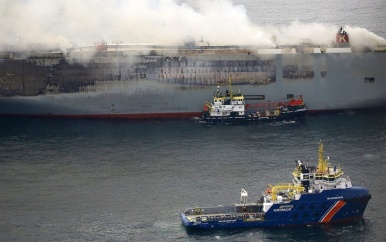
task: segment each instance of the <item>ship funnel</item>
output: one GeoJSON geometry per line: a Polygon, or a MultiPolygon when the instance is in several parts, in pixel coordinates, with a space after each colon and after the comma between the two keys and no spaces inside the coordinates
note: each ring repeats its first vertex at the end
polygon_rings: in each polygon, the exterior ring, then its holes
{"type": "Polygon", "coordinates": [[[97,39],[99,40],[95,40],[94,43],[96,47],[96,50],[99,51],[106,51],[107,49],[107,45],[106,41],[105,41],[102,39],[97,39]]]}
{"type": "Polygon", "coordinates": [[[336,44],[339,46],[345,45],[349,45],[349,36],[347,32],[343,29],[343,28],[342,26],[338,32],[337,31],[336,38],[336,44]]]}

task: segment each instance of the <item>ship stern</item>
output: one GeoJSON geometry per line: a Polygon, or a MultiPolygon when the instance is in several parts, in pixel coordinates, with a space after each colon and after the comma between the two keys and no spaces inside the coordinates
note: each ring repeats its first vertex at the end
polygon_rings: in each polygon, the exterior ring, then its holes
{"type": "Polygon", "coordinates": [[[186,216],[184,212],[183,211],[180,215],[181,220],[183,225],[188,228],[190,227],[194,227],[194,223],[190,221],[188,217],[186,216]]]}

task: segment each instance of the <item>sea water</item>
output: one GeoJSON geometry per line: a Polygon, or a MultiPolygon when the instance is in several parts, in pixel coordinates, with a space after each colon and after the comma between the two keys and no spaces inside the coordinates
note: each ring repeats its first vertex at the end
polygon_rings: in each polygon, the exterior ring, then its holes
{"type": "Polygon", "coordinates": [[[386,215],[384,185],[386,154],[386,111],[366,111],[310,116],[304,122],[251,125],[207,125],[195,120],[131,121],[125,120],[81,120],[0,118],[0,241],[69,241],[73,240],[128,241],[208,241],[212,240],[231,241],[342,241],[379,241],[386,238],[386,228],[384,220],[386,215]],[[310,164],[317,164],[318,146],[320,139],[325,144],[325,156],[330,156],[331,162],[340,166],[355,184],[368,187],[372,195],[363,219],[347,223],[295,228],[259,229],[201,232],[188,231],[182,226],[179,215],[182,210],[190,206],[204,206],[232,204],[239,201],[241,188],[247,189],[250,202],[257,200],[268,184],[291,181],[296,158],[310,164]]]}

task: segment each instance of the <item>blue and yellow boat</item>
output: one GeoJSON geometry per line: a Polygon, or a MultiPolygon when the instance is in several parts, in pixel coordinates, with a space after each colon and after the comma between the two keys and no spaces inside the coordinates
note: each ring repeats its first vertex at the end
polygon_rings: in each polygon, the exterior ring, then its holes
{"type": "Polygon", "coordinates": [[[233,205],[213,207],[201,207],[189,208],[183,211],[180,216],[184,226],[188,228],[210,229],[229,228],[260,227],[292,226],[299,225],[310,225],[337,222],[362,218],[368,202],[371,198],[371,194],[367,188],[358,186],[353,186],[349,177],[347,177],[339,166],[332,166],[328,157],[325,158],[323,145],[320,141],[319,147],[318,166],[305,166],[302,161],[297,160],[295,169],[292,174],[293,178],[292,183],[282,183],[267,187],[258,201],[254,202],[248,202],[248,193],[242,188],[241,193],[240,202],[233,205]]]}

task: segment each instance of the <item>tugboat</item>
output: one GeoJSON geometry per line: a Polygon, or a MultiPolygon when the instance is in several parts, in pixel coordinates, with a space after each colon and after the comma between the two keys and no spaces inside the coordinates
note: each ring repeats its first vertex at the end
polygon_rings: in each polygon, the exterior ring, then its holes
{"type": "Polygon", "coordinates": [[[364,212],[371,195],[368,189],[360,186],[353,186],[349,177],[345,175],[339,166],[332,166],[328,157],[324,158],[324,149],[321,141],[319,147],[318,166],[305,166],[301,160],[296,160],[296,166],[292,174],[293,178],[292,183],[281,183],[273,186],[269,185],[262,194],[261,198],[255,202],[248,202],[248,192],[242,188],[240,202],[233,205],[214,207],[203,207],[189,208],[183,211],[180,216],[184,226],[188,228],[208,229],[256,227],[269,227],[322,224],[342,221],[356,219],[363,217],[364,212]]]}
{"type": "Polygon", "coordinates": [[[283,102],[265,102],[250,104],[245,103],[246,98],[239,92],[235,94],[232,92],[231,81],[231,75],[229,75],[228,83],[229,87],[226,91],[224,96],[219,90],[219,85],[214,93],[212,102],[206,102],[203,109],[202,120],[208,123],[254,123],[262,121],[268,122],[273,121],[292,121],[305,118],[308,110],[303,100],[301,94],[296,101],[292,96],[289,101],[283,102]]]}

